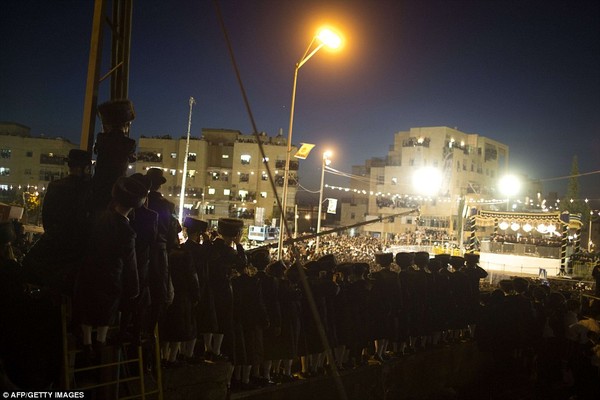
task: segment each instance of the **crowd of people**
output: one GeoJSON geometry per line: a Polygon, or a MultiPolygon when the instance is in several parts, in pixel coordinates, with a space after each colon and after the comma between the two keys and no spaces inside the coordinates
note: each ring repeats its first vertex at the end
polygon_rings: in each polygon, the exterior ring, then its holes
{"type": "Polygon", "coordinates": [[[561,247],[561,236],[541,237],[537,237],[530,235],[499,234],[494,234],[490,236],[490,241],[497,243],[516,243],[532,245],[548,247],[561,247]]]}
{"type": "Polygon", "coordinates": [[[159,193],[166,180],[158,167],[126,177],[126,168],[134,153],[135,143],[127,134],[135,115],[130,101],[111,101],[99,107],[104,129],[96,139],[97,162],[92,177],[90,153],[73,149],[68,156],[69,176],[49,184],[42,212],[45,233],[21,259],[16,257],[11,246],[17,239],[12,223],[0,224],[0,308],[0,367],[2,388],[42,389],[59,385],[62,341],[60,304],[72,303],[69,330],[77,338],[81,365],[97,365],[104,350],[112,344],[153,342],[155,329],[159,327],[161,366],[173,369],[186,363],[229,362],[231,390],[250,390],[259,386],[310,378],[333,371],[358,367],[368,362],[383,363],[390,359],[454,341],[477,340],[482,350],[492,353],[500,371],[517,358],[528,361],[547,388],[567,371],[572,378],[574,391],[582,396],[595,389],[588,379],[597,369],[598,303],[589,308],[589,319],[579,316],[581,303],[517,277],[482,299],[479,281],[487,276],[477,254],[467,253],[462,257],[443,254],[431,258],[428,252],[392,252],[379,239],[368,237],[322,236],[318,252],[313,242],[301,242],[276,262],[266,247],[247,252],[242,244],[244,223],[238,218],[221,218],[213,232],[203,220],[188,216],[181,227],[174,216],[174,205],[159,193]],[[112,335],[108,328],[117,324],[119,328],[112,335]]]}

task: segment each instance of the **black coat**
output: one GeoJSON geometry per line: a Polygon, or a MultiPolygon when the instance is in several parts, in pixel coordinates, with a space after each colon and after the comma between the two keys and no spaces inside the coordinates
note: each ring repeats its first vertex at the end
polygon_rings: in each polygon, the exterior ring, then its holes
{"type": "Polygon", "coordinates": [[[167,308],[164,316],[159,325],[161,329],[161,339],[170,342],[182,342],[191,340],[196,338],[197,334],[195,314],[195,307],[199,300],[200,296],[200,291],[197,273],[190,253],[182,249],[175,249],[170,252],[169,259],[170,273],[174,290],[174,296],[173,301],[167,308]]]}
{"type": "Polygon", "coordinates": [[[84,264],[77,277],[75,288],[74,305],[80,316],[82,323],[94,326],[103,326],[110,325],[116,315],[121,297],[130,298],[136,297],[139,293],[139,287],[135,248],[135,233],[129,224],[128,219],[111,210],[107,210],[98,216],[90,240],[90,244],[84,264]]]}
{"type": "Polygon", "coordinates": [[[371,336],[375,339],[382,339],[386,338],[393,339],[395,336],[395,321],[400,307],[401,297],[401,288],[398,274],[388,269],[383,269],[372,274],[371,275],[372,290],[370,296],[370,303],[369,307],[371,315],[371,336]]]}
{"type": "Polygon", "coordinates": [[[195,309],[197,328],[198,333],[205,333],[216,332],[218,328],[213,293],[209,286],[208,257],[210,250],[211,242],[207,241],[201,244],[195,242],[191,240],[187,240],[182,247],[191,255],[198,279],[199,285],[199,301],[195,309]]]}
{"type": "Polygon", "coordinates": [[[75,278],[85,252],[90,229],[90,215],[87,203],[90,191],[90,183],[82,178],[73,175],[50,183],[44,199],[42,210],[44,233],[26,255],[23,264],[27,274],[27,281],[33,283],[54,288],[68,295],[72,294],[75,278]]]}
{"type": "Polygon", "coordinates": [[[165,304],[169,302],[169,281],[168,258],[168,251],[177,240],[177,233],[173,234],[171,227],[173,216],[174,204],[163,198],[159,192],[153,191],[148,194],[148,208],[156,212],[158,215],[156,240],[150,249],[149,278],[149,284],[151,301],[156,304],[165,304]]]}
{"type": "Polygon", "coordinates": [[[269,322],[266,308],[263,301],[260,282],[257,278],[242,274],[232,279],[232,285],[234,301],[234,322],[236,335],[235,352],[237,365],[256,365],[264,360],[264,348],[263,343],[262,330],[268,327],[269,322]]]}
{"type": "Polygon", "coordinates": [[[247,260],[244,249],[241,245],[237,245],[235,250],[226,244],[223,239],[217,238],[213,242],[210,248],[207,264],[208,274],[208,289],[212,292],[217,320],[217,331],[211,333],[222,333],[224,336],[222,347],[222,353],[229,357],[230,361],[235,362],[235,337],[233,321],[233,295],[230,278],[232,269],[239,265],[247,265],[247,260]]]}
{"type": "Polygon", "coordinates": [[[301,325],[301,292],[297,285],[291,282],[287,279],[280,279],[279,286],[278,297],[281,309],[281,333],[276,337],[272,338],[271,343],[265,343],[269,347],[268,354],[275,359],[295,359],[298,355],[298,348],[301,325]]]}

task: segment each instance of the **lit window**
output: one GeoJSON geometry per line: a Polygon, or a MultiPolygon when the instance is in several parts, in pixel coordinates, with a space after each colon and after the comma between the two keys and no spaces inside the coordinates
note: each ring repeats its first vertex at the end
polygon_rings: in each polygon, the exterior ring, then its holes
{"type": "Polygon", "coordinates": [[[230,189],[224,189],[223,193],[225,196],[229,196],[231,192],[230,189]]]}
{"type": "Polygon", "coordinates": [[[174,169],[170,169],[170,175],[175,176],[176,174],[176,170],[174,169]]]}
{"type": "Polygon", "coordinates": [[[262,181],[266,181],[268,180],[268,176],[266,172],[262,172],[261,179],[262,181]]]}
{"type": "Polygon", "coordinates": [[[10,168],[0,167],[0,176],[10,176],[10,168]]]}
{"type": "Polygon", "coordinates": [[[177,157],[177,153],[173,152],[171,153],[170,154],[170,155],[172,159],[176,159],[177,157]]]}
{"type": "Polygon", "coordinates": [[[243,199],[248,195],[248,191],[244,190],[240,190],[239,189],[238,194],[241,199],[243,199]]]}
{"type": "Polygon", "coordinates": [[[397,185],[397,178],[395,177],[394,176],[391,180],[391,184],[393,185],[397,185]]]}
{"type": "Polygon", "coordinates": [[[227,154],[222,154],[222,158],[224,159],[228,159],[229,157],[229,155],[227,154]]]}
{"type": "Polygon", "coordinates": [[[267,192],[260,192],[261,199],[262,198],[267,198],[267,192]]]}
{"type": "Polygon", "coordinates": [[[251,156],[247,154],[243,154],[245,155],[241,155],[240,160],[242,165],[246,165],[250,164],[251,156]]]}
{"type": "Polygon", "coordinates": [[[270,161],[269,160],[269,158],[268,157],[264,157],[263,159],[263,163],[266,162],[270,161]]]}
{"type": "Polygon", "coordinates": [[[210,195],[214,195],[216,192],[215,188],[208,188],[208,194],[210,195]]]}
{"type": "Polygon", "coordinates": [[[197,154],[193,152],[189,152],[191,153],[188,153],[188,161],[191,162],[195,162],[197,157],[197,154]]]}

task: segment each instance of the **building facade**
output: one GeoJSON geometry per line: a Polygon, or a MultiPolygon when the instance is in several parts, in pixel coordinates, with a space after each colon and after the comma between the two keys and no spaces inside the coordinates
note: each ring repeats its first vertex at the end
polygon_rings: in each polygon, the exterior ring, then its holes
{"type": "Polygon", "coordinates": [[[49,182],[68,176],[68,167],[65,162],[70,150],[79,147],[63,138],[37,137],[30,136],[30,128],[14,122],[0,122],[0,189],[3,201],[10,201],[11,194],[23,188],[31,187],[41,191],[45,189],[49,182]]]}
{"type": "Polygon", "coordinates": [[[421,127],[399,132],[394,135],[394,141],[385,159],[369,159],[364,166],[356,166],[353,172],[362,179],[352,179],[351,186],[353,197],[342,205],[342,225],[349,225],[366,220],[419,208],[421,215],[406,215],[387,222],[375,223],[364,226],[363,231],[387,239],[420,231],[439,232],[449,236],[456,235],[462,222],[459,216],[465,203],[475,203],[485,200],[498,198],[497,187],[498,178],[508,171],[509,147],[501,143],[477,134],[471,134],[447,127],[421,127]]]}
{"type": "MultiPolygon", "coordinates": [[[[185,213],[196,214],[213,223],[221,217],[232,217],[245,219],[248,225],[258,225],[271,224],[273,218],[280,220],[280,210],[277,204],[276,194],[282,196],[287,145],[287,139],[281,135],[271,137],[262,132],[259,137],[264,149],[267,164],[263,161],[256,136],[244,134],[237,130],[215,129],[202,129],[202,138],[190,138],[187,163],[187,172],[184,205],[185,213]],[[268,177],[267,163],[273,177],[275,186],[274,190],[268,177]]],[[[137,162],[131,166],[133,171],[144,173],[149,168],[156,167],[163,168],[166,181],[160,191],[174,203],[179,204],[186,146],[186,138],[155,137],[153,138],[141,137],[138,144],[137,162]]],[[[298,161],[291,159],[290,164],[290,175],[288,189],[288,215],[293,216],[293,208],[298,179],[298,161]]],[[[297,150],[293,146],[292,155],[297,150]]]]}

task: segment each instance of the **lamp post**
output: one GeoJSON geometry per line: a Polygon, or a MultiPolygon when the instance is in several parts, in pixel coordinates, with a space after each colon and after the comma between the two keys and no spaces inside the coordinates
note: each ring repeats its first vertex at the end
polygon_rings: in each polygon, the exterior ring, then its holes
{"type": "Polygon", "coordinates": [[[179,205],[179,220],[180,224],[183,224],[183,214],[185,195],[186,180],[187,176],[189,151],[190,135],[192,116],[193,105],[195,104],[195,99],[192,97],[190,97],[189,102],[189,111],[188,126],[186,140],[186,146],[185,148],[184,159],[182,177],[180,194],[179,205]]]}
{"type": "Polygon", "coordinates": [[[277,258],[281,259],[282,255],[283,241],[284,234],[287,230],[284,225],[286,222],[286,214],[289,179],[289,172],[292,144],[292,136],[296,93],[298,73],[299,69],[315,54],[324,46],[334,49],[341,47],[341,38],[330,29],[324,28],[319,31],[316,36],[314,36],[302,57],[295,65],[293,82],[292,95],[287,143],[287,148],[284,173],[284,177],[282,195],[282,204],[279,234],[277,258]],[[315,42],[318,42],[315,48],[315,42]]]}
{"type": "MultiPolygon", "coordinates": [[[[319,234],[321,225],[321,219],[323,198],[324,184],[324,178],[325,168],[329,165],[331,161],[329,157],[333,154],[329,151],[324,151],[322,159],[322,169],[320,190],[318,210],[317,221],[317,229],[316,233],[319,234]]],[[[315,253],[318,253],[320,240],[320,236],[316,236],[316,242],[315,253]]]]}

